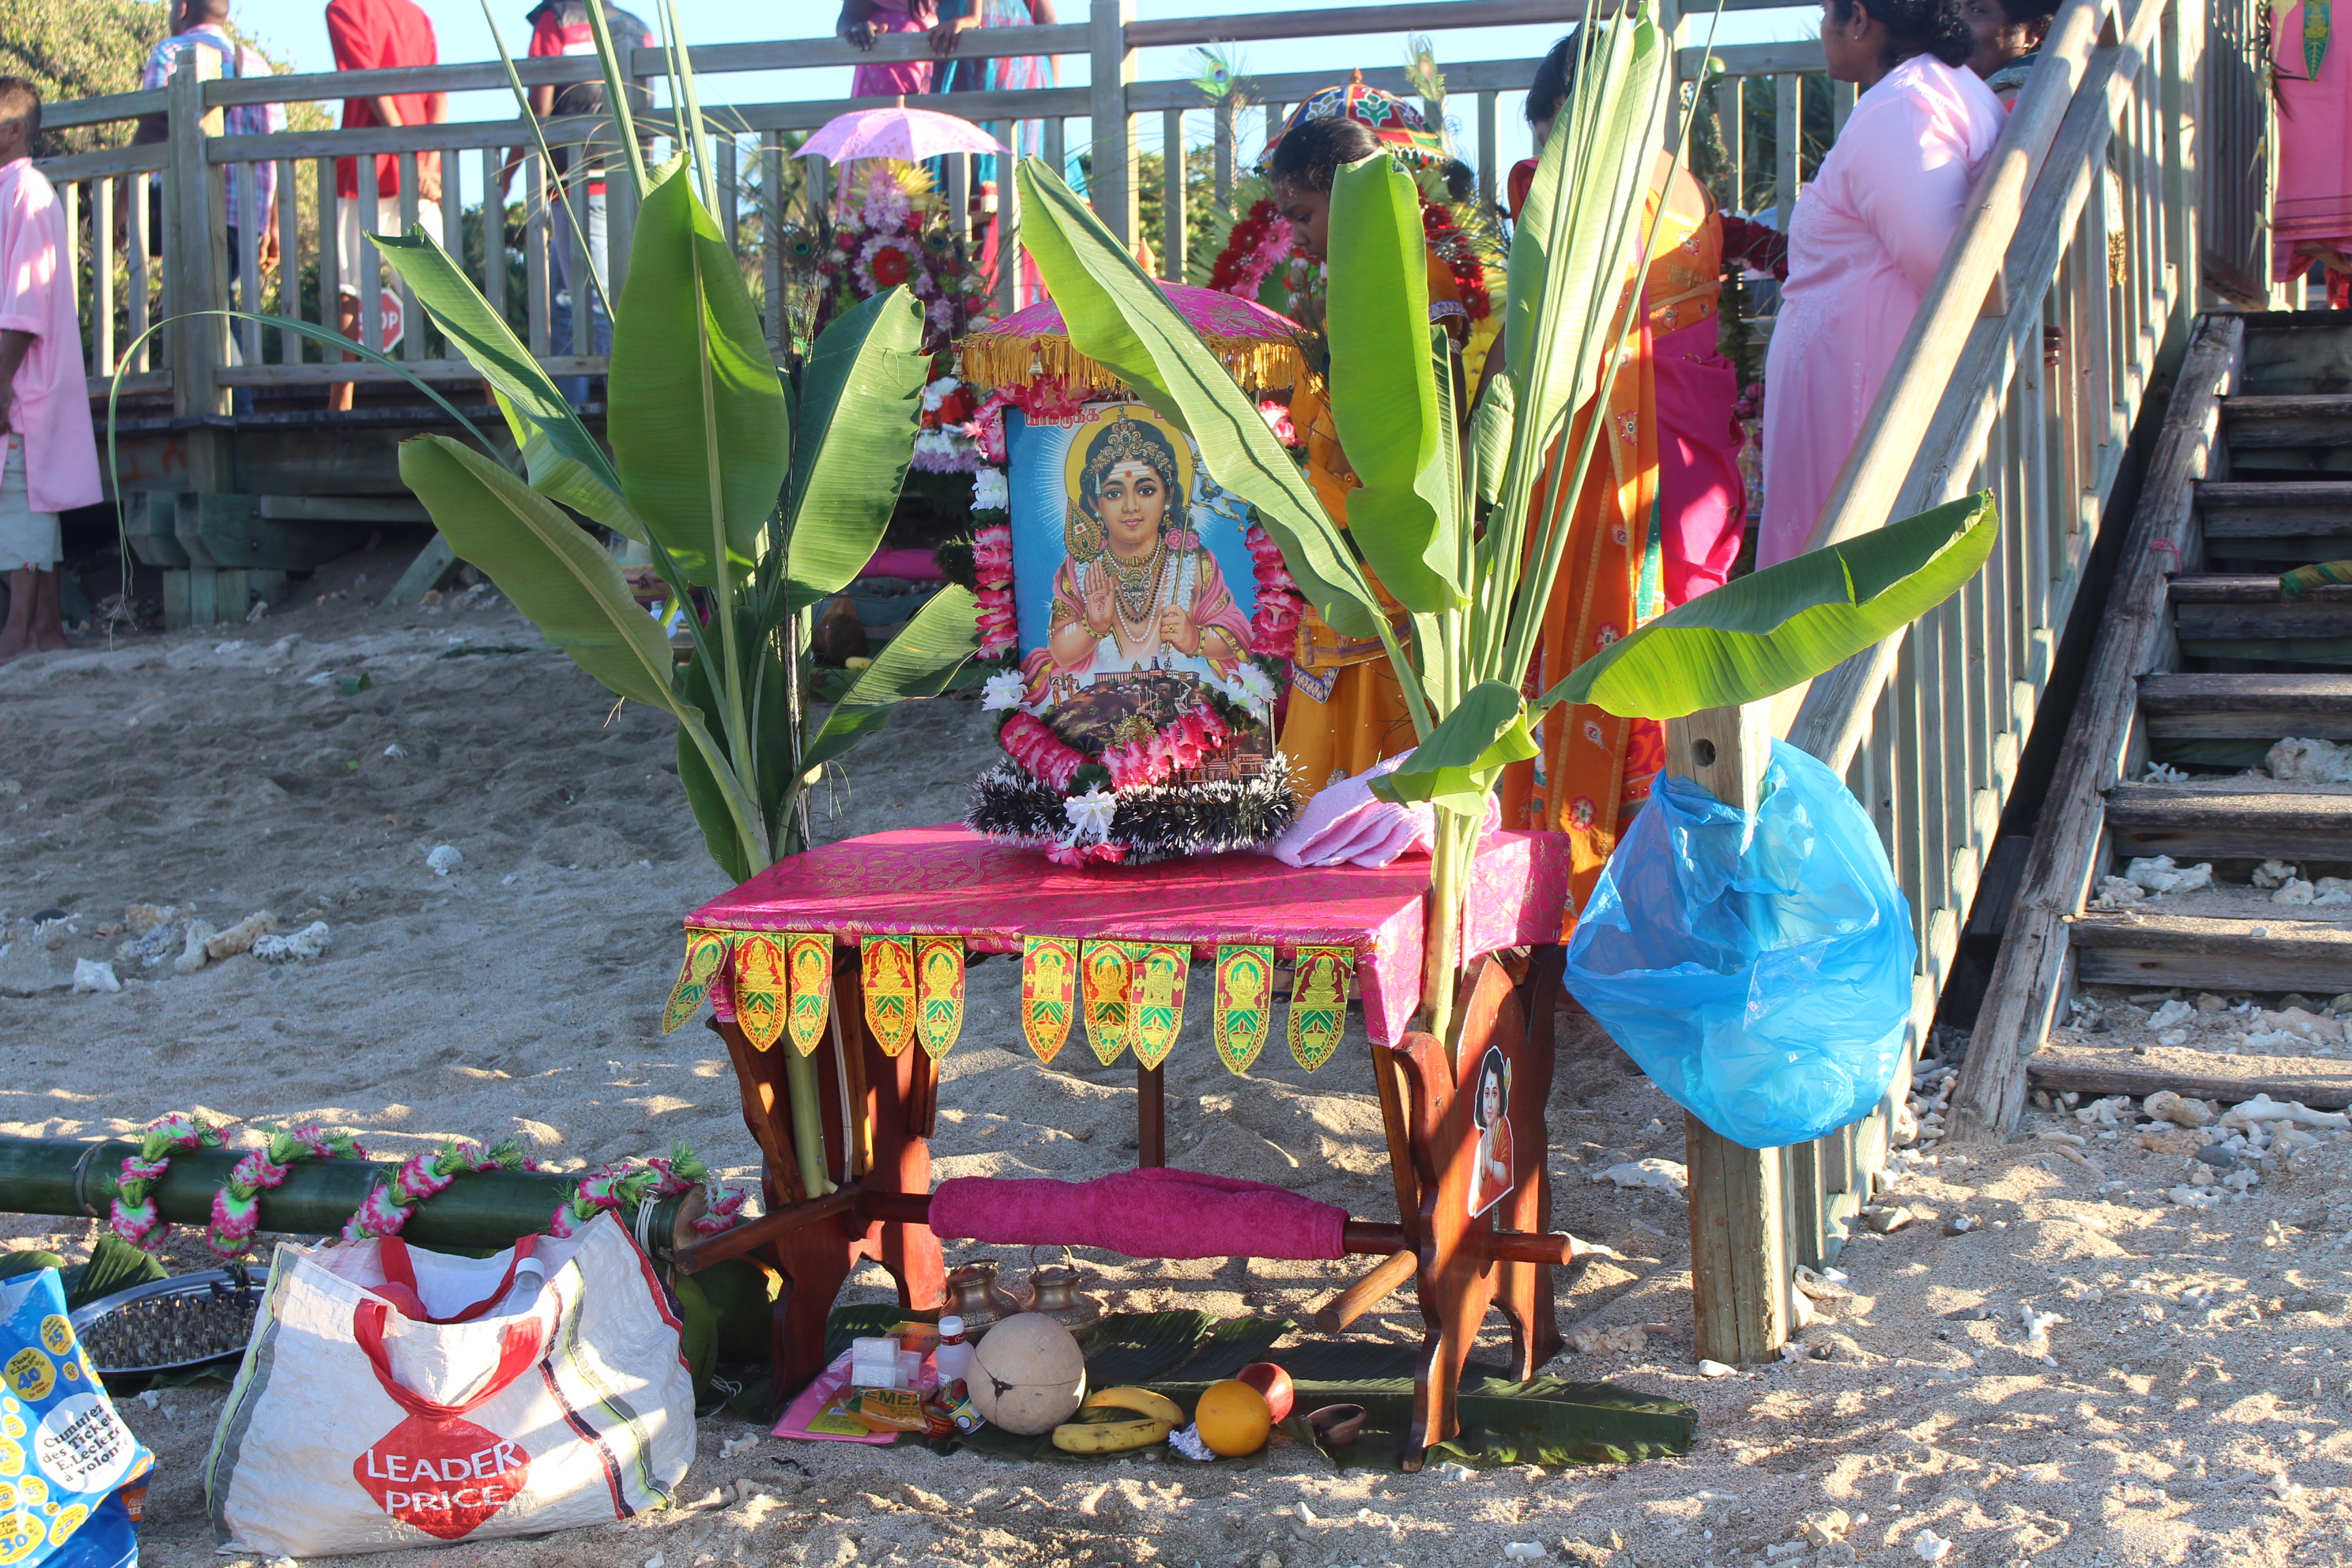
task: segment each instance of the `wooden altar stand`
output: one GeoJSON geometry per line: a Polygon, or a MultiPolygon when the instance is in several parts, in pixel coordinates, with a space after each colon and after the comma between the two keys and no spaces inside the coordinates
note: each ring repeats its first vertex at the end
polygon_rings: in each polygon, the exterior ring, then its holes
{"type": "MultiPolygon", "coordinates": [[[[970,955],[1022,952],[1024,936],[1104,938],[1188,945],[1201,983],[1221,943],[1268,943],[1281,963],[1305,944],[1352,948],[1401,1222],[1349,1221],[1346,1250],[1383,1260],[1315,1315],[1318,1329],[1335,1333],[1411,1278],[1425,1325],[1406,1465],[1458,1430],[1454,1398],[1466,1356],[1490,1308],[1500,1308],[1512,1333],[1516,1375],[1525,1380],[1559,1351],[1551,1271],[1573,1258],[1573,1238],[1550,1232],[1546,1107],[1553,1075],[1552,1020],[1560,975],[1565,837],[1534,832],[1493,835],[1481,853],[1470,889],[1457,1052],[1406,1026],[1418,996],[1427,860],[1416,858],[1382,868],[1296,868],[1250,854],[1073,871],[946,826],[854,838],[786,860],[688,917],[689,934],[827,933],[834,939],[832,1016],[813,1055],[829,1193],[812,1197],[801,1180],[785,1063],[790,1039],[759,1050],[736,1016],[725,966],[712,986],[713,1023],[736,1068],[746,1123],[762,1151],[765,1214],[679,1254],[688,1272],[748,1254],[775,1268],[785,1281],[773,1310],[772,1402],[780,1403],[822,1372],[827,1320],[840,1288],[863,1258],[882,1263],[908,1309],[936,1309],[946,1300],[940,1246],[928,1226],[939,1062],[919,1044],[887,1055],[866,1020],[858,940],[877,933],[957,937],[970,955]],[[1475,1215],[1481,1065],[1493,1050],[1507,1063],[1511,1187],[1475,1215]]],[[[1165,1164],[1163,1066],[1139,1068],[1138,1164],[1165,1164]]],[[[1206,983],[1189,987],[1194,1014],[1216,1004],[1206,983]]]]}

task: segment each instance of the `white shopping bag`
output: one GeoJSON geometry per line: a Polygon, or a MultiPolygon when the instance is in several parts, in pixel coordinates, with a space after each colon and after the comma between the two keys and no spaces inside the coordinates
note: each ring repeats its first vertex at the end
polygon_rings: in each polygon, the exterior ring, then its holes
{"type": "Polygon", "coordinates": [[[531,1237],[493,1258],[477,1260],[432,1253],[389,1239],[312,1249],[281,1244],[274,1259],[267,1300],[215,1434],[205,1476],[208,1503],[219,1550],[298,1557],[362,1552],[530,1533],[605,1522],[669,1504],[695,1453],[693,1395],[676,1319],[646,1258],[614,1218],[602,1214],[571,1238],[531,1237]]]}

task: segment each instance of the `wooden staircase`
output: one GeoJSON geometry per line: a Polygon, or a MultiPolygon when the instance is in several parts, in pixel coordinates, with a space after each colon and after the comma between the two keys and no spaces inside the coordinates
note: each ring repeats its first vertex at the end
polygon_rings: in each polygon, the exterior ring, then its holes
{"type": "Polygon", "coordinates": [[[2105,613],[1951,1105],[1954,1136],[2005,1137],[2030,1087],[2142,1095],[2162,1089],[2245,1099],[2260,1089],[2317,1107],[2352,1104],[2352,1060],[2214,1052],[2051,1032],[2083,986],[2247,996],[2273,1007],[2285,992],[2321,1001],[2352,989],[2352,908],[2273,903],[2249,880],[2265,860],[2289,862],[2305,880],[2352,875],[2352,784],[2315,784],[2243,776],[2288,737],[2352,743],[2352,585],[2283,595],[2278,574],[2296,566],[2352,558],[2352,322],[2326,312],[2201,319],[2185,362],[2105,605],[2105,613]],[[2116,900],[2099,895],[2136,858],[2169,855],[2181,868],[2208,862],[2226,899],[2116,900]]]}

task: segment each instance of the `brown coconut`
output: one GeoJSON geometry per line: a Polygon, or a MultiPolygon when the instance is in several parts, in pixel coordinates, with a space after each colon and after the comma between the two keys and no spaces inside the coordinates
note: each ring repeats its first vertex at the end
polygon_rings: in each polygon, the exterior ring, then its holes
{"type": "Polygon", "coordinates": [[[966,1382],[971,1403],[982,1416],[1011,1434],[1039,1436],[1067,1421],[1079,1407],[1087,1390],[1084,1357],[1069,1330],[1055,1317],[1024,1312],[997,1322],[975,1349],[966,1382]]]}

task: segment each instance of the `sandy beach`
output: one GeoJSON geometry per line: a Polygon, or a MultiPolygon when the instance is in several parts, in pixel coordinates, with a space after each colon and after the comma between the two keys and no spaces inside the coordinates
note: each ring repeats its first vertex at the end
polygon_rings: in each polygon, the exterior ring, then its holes
{"type": "MultiPolygon", "coordinates": [[[[1559,1226],[1617,1249],[1563,1285],[1563,1329],[1643,1329],[1548,1369],[1692,1401],[1700,1437],[1687,1458],[1626,1467],[1335,1474],[1313,1452],[1280,1443],[1248,1468],[1138,1458],[1086,1468],[846,1446],[785,1445],[730,1416],[705,1420],[683,1507],[601,1530],[383,1557],[384,1568],[696,1568],[702,1563],[1117,1563],[1282,1568],[1503,1562],[1512,1542],[1599,1568],[1867,1563],[2303,1565],[2351,1562],[2352,1136],[2322,1129],[2311,1146],[2263,1161],[2245,1193],[2180,1203],[2197,1161],[2104,1123],[2037,1109],[2004,1147],[1906,1151],[1882,1206],[1906,1211],[1895,1229],[1858,1236],[1792,1362],[1703,1379],[1691,1353],[1686,1205],[1681,1193],[1594,1180],[1609,1165],[1682,1157],[1682,1115],[1580,1015],[1569,1014],[1552,1106],[1559,1226]],[[1837,1509],[1843,1539],[1790,1546],[1837,1509]]],[[[485,587],[418,608],[374,606],[403,563],[385,552],[342,560],[257,624],[81,646],[0,668],[0,1135],[98,1138],[183,1109],[243,1122],[311,1118],[360,1132],[381,1153],[518,1132],[559,1168],[690,1145],[732,1177],[757,1173],[723,1052],[699,1026],[659,1035],[683,913],[724,887],[686,812],[667,717],[614,700],[485,587]],[[130,905],[181,909],[218,928],[268,910],[282,932],[327,924],[323,956],[274,965],[237,954],[189,973],[120,953],[130,905]],[[119,993],[68,990],[77,959],[113,963],[119,993]],[[446,876],[426,862],[445,844],[463,857],[446,876]]],[[[1359,1022],[1332,1064],[1310,1077],[1272,1050],[1245,1081],[1217,1064],[1198,1003],[1169,1067],[1171,1163],[1286,1184],[1370,1219],[1395,1217],[1359,1022]]],[[[1013,963],[976,966],[963,1039],[944,1065],[938,1174],[1103,1174],[1134,1159],[1134,1073],[1072,1049],[1041,1068],[1018,1037],[1013,963]]],[[[912,708],[850,758],[819,810],[823,839],[951,819],[993,748],[976,702],[912,708]]],[[[1111,1307],[1306,1317],[1355,1267],[1238,1261],[1171,1264],[1086,1255],[1111,1307]]],[[[127,1401],[129,1421],[160,1457],[142,1546],[153,1564],[215,1563],[199,1475],[223,1394],[200,1386],[127,1401]]],[[[86,1252],[92,1225],[0,1215],[4,1244],[86,1252]]],[[[1398,1343],[1420,1336],[1408,1295],[1353,1331],[1398,1343]]],[[[2271,1027],[2250,1011],[2186,1024],[2200,1038],[2271,1027]]],[[[885,1300],[887,1277],[869,1268],[845,1300],[885,1300]]],[[[208,1266],[184,1237],[173,1266],[208,1266]]]]}

